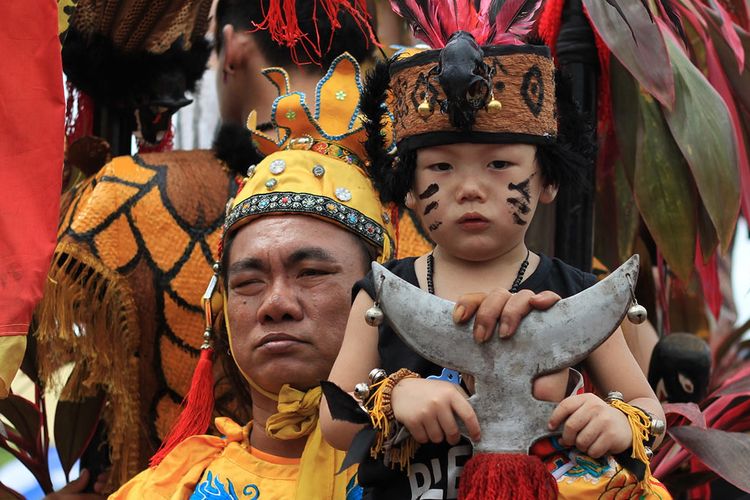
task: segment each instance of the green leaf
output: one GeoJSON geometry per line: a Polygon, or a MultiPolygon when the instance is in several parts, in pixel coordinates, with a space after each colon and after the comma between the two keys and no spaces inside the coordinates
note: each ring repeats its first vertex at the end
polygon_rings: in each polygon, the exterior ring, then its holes
{"type": "Polygon", "coordinates": [[[617,247],[619,262],[625,262],[633,253],[636,235],[640,222],[640,215],[637,209],[633,195],[630,183],[626,177],[625,170],[620,161],[615,162],[615,180],[614,178],[617,216],[617,247]]]}
{"type": "Polygon", "coordinates": [[[102,412],[104,403],[104,393],[100,391],[96,396],[84,398],[80,401],[70,401],[60,400],[56,408],[54,434],[58,453],[62,467],[67,477],[73,465],[80,457],[92,439],[102,412]]]}
{"type": "Polygon", "coordinates": [[[696,231],[695,215],[697,210],[694,189],[687,166],[668,129],[657,102],[650,95],[641,95],[639,102],[641,122],[638,132],[638,140],[634,181],[634,194],[642,217],[654,240],[673,270],[684,282],[688,282],[693,271],[696,231]]]}
{"type": "Polygon", "coordinates": [[[610,84],[614,118],[613,122],[618,144],[618,149],[626,177],[632,186],[635,167],[637,132],[639,127],[640,119],[638,112],[639,88],[633,77],[618,61],[613,59],[610,68],[610,84]]]}
{"type": "Polygon", "coordinates": [[[601,0],[582,0],[594,28],[611,51],[645,89],[665,106],[671,108],[675,98],[674,82],[669,59],[662,36],[658,28],[652,21],[648,11],[642,2],[636,1],[611,0],[606,2],[601,0]],[[616,2],[620,8],[620,12],[609,3],[616,2]]]}
{"type": "Polygon", "coordinates": [[[24,440],[35,446],[41,431],[42,416],[36,405],[22,397],[11,393],[7,398],[0,400],[0,414],[7,419],[24,440]]]}
{"type": "Polygon", "coordinates": [[[723,250],[727,251],[731,243],[740,202],[739,189],[738,155],[731,118],[724,101],[703,75],[690,61],[671,34],[664,33],[674,72],[676,95],[673,111],[665,110],[664,115],[674,138],[688,163],[703,203],[715,228],[723,250]]]}

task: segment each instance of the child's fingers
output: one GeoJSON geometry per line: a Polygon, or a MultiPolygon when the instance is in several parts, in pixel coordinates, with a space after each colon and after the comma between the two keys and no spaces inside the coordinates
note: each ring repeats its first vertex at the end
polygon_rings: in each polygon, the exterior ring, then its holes
{"type": "Polygon", "coordinates": [[[576,395],[566,398],[556,407],[551,416],[548,424],[550,430],[555,430],[572,414],[586,402],[585,394],[583,395],[576,395]]]}
{"type": "Polygon", "coordinates": [[[532,309],[530,299],[535,295],[529,290],[522,290],[517,293],[511,295],[508,299],[502,311],[500,322],[499,337],[506,338],[514,334],[520,322],[532,309]]]}
{"type": "Polygon", "coordinates": [[[464,323],[473,317],[482,302],[486,298],[486,293],[477,292],[475,293],[468,293],[461,296],[456,302],[453,313],[453,319],[454,323],[459,324],[464,323]]]}
{"type": "Polygon", "coordinates": [[[560,295],[552,291],[544,291],[534,295],[530,299],[530,303],[533,308],[537,310],[545,310],[549,308],[556,303],[561,299],[560,295]]]}
{"type": "Polygon", "coordinates": [[[477,442],[481,439],[481,435],[479,423],[475,413],[472,407],[464,397],[454,398],[452,402],[452,407],[453,411],[464,424],[465,427],[472,442],[477,442]]]}
{"type": "Polygon", "coordinates": [[[440,423],[437,418],[433,416],[433,417],[423,421],[423,425],[429,440],[434,443],[440,443],[445,440],[445,436],[441,427],[440,423]]]}
{"type": "Polygon", "coordinates": [[[586,454],[595,459],[599,458],[607,454],[610,447],[608,441],[606,437],[601,434],[589,447],[586,451],[586,454]]]}
{"type": "Polygon", "coordinates": [[[438,422],[446,440],[449,444],[454,445],[458,443],[460,439],[460,431],[453,412],[449,407],[444,411],[440,411],[437,415],[438,422]]]}
{"type": "Polygon", "coordinates": [[[425,427],[421,421],[411,421],[409,422],[404,422],[403,424],[407,429],[411,435],[418,443],[423,444],[427,443],[430,439],[425,427]]]}
{"type": "Polygon", "coordinates": [[[508,291],[504,289],[499,288],[491,291],[480,305],[476,312],[474,328],[473,332],[474,338],[477,342],[484,342],[491,338],[494,332],[496,325],[504,314],[504,309],[512,294],[508,291]]]}

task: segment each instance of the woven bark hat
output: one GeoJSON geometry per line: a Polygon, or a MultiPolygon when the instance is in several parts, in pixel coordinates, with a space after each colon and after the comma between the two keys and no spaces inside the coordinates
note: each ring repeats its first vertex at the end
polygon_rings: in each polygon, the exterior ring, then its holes
{"type": "Polygon", "coordinates": [[[451,36],[444,48],[399,55],[390,66],[390,92],[388,103],[393,119],[393,128],[399,150],[415,149],[437,145],[461,142],[495,143],[503,142],[546,143],[554,141],[557,133],[555,106],[555,69],[548,47],[527,45],[501,45],[479,46],[472,34],[459,30],[451,36]]]}

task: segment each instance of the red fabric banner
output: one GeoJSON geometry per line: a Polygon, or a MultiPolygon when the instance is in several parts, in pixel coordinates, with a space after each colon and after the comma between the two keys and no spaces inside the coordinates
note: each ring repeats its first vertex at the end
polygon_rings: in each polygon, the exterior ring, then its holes
{"type": "Polygon", "coordinates": [[[0,17],[0,339],[6,336],[25,335],[28,329],[33,309],[41,297],[55,244],[60,198],[64,142],[64,100],[60,43],[58,37],[58,8],[55,0],[24,0],[3,3],[3,13],[0,17]]]}

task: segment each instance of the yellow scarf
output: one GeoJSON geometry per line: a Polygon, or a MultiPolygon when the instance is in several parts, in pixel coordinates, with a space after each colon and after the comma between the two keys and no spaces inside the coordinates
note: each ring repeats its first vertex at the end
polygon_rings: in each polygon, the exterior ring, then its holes
{"type": "MultiPolygon", "coordinates": [[[[287,440],[308,436],[300,461],[296,498],[312,500],[346,500],[347,474],[336,474],[343,462],[346,453],[333,448],[324,440],[318,422],[319,408],[322,392],[319,385],[304,392],[285,384],[278,395],[259,387],[239,366],[240,371],[252,387],[265,396],[277,401],[277,412],[267,419],[265,431],[268,435],[276,439],[287,440]]],[[[224,305],[225,324],[231,347],[231,332],[229,326],[227,306],[228,301],[224,292],[224,305]]]]}

